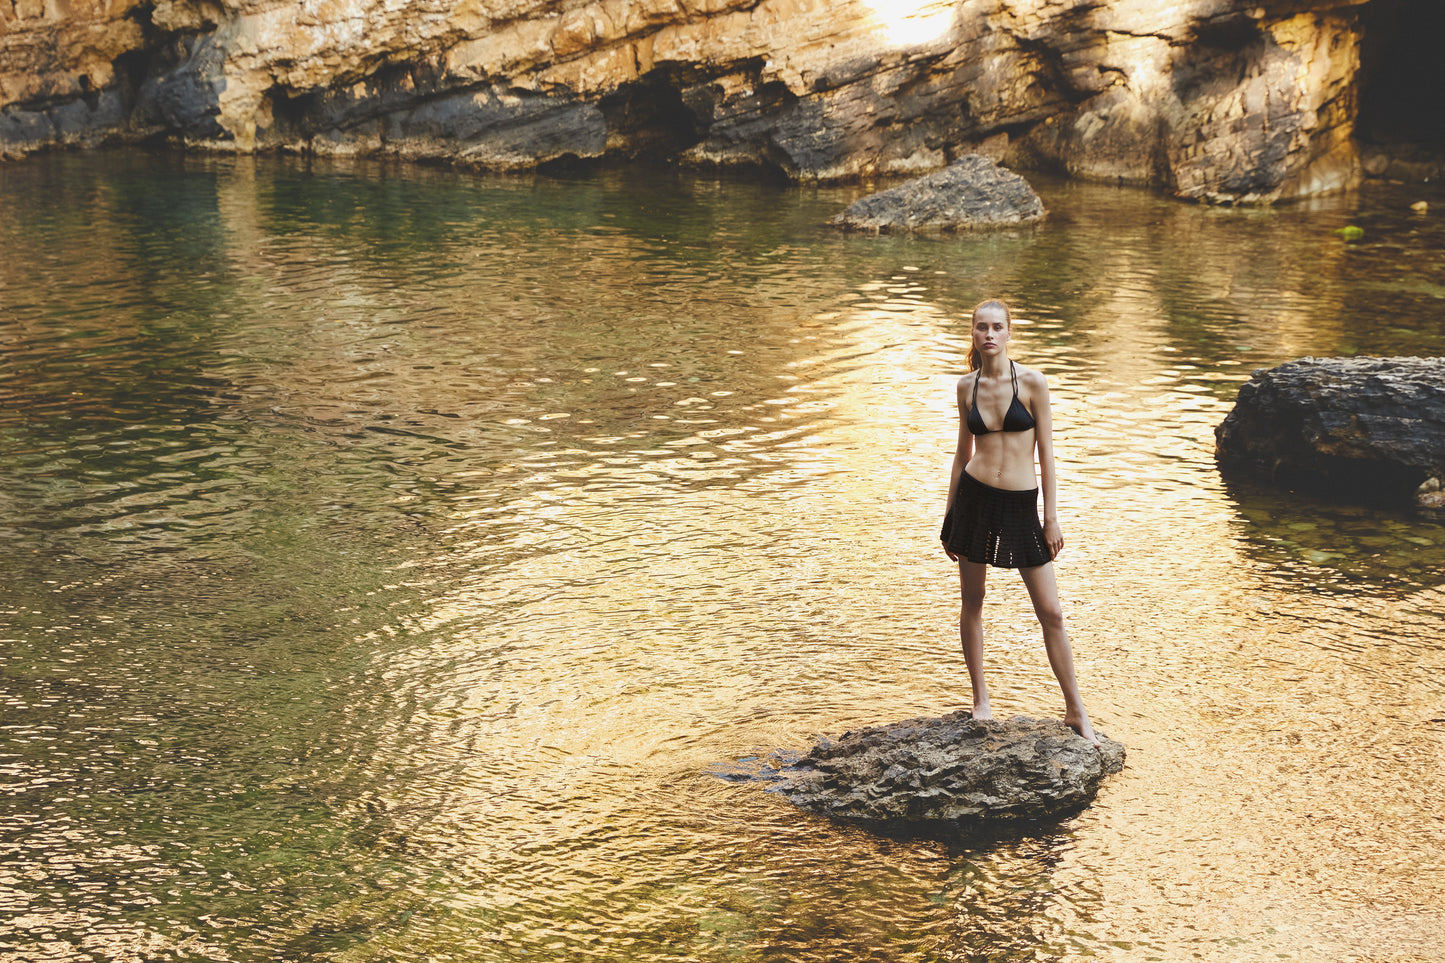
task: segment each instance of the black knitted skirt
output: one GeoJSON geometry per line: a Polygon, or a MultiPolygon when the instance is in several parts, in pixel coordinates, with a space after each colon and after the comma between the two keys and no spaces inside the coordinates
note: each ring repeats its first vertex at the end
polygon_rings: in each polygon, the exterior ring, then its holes
{"type": "Polygon", "coordinates": [[[1038,566],[1052,561],[1037,514],[1038,490],[1007,490],[994,488],[976,480],[965,471],[962,475],[951,507],[944,520],[940,537],[952,553],[973,562],[1004,568],[1021,568],[1038,566]]]}

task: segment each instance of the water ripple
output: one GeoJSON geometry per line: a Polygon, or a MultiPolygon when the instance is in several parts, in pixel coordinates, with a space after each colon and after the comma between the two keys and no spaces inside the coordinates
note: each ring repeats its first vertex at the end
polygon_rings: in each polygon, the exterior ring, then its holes
{"type": "MultiPolygon", "coordinates": [[[[1141,192],[1041,182],[1052,218],[1036,231],[958,238],[843,238],[819,226],[858,189],[774,189],[679,176],[507,179],[359,164],[128,154],[43,157],[0,168],[1,497],[7,552],[0,605],[0,959],[801,960],[1344,958],[1360,946],[1427,958],[1444,937],[1438,755],[1445,711],[1440,635],[1445,529],[1431,521],[1292,496],[1218,476],[1212,434],[1251,369],[1304,354],[1445,352],[1431,267],[1445,244],[1387,185],[1318,206],[1241,213],[1178,205],[1141,192]],[[1080,817],[1039,838],[896,839],[801,817],[777,797],[708,777],[715,762],[805,746],[816,733],[958,707],[968,687],[956,649],[956,581],[936,545],[972,303],[1002,292],[1017,305],[1016,358],[1050,376],[1067,548],[1057,564],[1081,678],[1098,725],[1130,746],[1130,765],[1080,817]],[[1373,241],[1346,249],[1331,232],[1347,213],[1373,241]]],[[[1003,712],[1057,715],[1060,701],[1021,585],[995,576],[986,621],[994,702],[1003,712]]]]}

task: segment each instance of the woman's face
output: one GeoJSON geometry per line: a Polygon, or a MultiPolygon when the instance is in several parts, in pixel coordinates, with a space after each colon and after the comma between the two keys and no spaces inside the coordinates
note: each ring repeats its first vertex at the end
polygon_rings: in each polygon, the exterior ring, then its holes
{"type": "Polygon", "coordinates": [[[1004,311],[1000,308],[988,306],[980,309],[975,313],[972,330],[972,344],[984,357],[1001,352],[1011,333],[1009,321],[1004,311]]]}

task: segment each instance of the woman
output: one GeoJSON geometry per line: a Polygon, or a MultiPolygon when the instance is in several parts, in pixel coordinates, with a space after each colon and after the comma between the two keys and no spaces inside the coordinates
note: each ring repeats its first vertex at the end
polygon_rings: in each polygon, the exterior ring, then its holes
{"type": "Polygon", "coordinates": [[[992,719],[983,669],[983,607],[987,566],[1019,569],[1042,629],[1049,662],[1064,694],[1066,723],[1087,740],[1099,745],[1078,689],[1052,561],[1065,544],[1058,521],[1048,385],[1042,373],[1014,364],[1006,350],[1011,337],[1011,312],[1001,300],[985,300],[972,313],[970,372],[956,384],[960,423],[950,482],[948,504],[941,537],[946,554],[959,565],[961,588],[960,637],[971,684],[973,719],[992,719]],[[1037,503],[1040,486],[1044,497],[1044,521],[1039,525],[1037,503]],[[1035,478],[1034,451],[1038,454],[1039,478],[1035,478]]]}

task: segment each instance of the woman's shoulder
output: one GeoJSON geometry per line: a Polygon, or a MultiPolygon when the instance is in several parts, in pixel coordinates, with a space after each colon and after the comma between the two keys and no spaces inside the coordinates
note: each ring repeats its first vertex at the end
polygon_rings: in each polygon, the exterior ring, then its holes
{"type": "Polygon", "coordinates": [[[1016,370],[1020,384],[1037,389],[1047,390],[1048,386],[1047,378],[1042,372],[1016,363],[1016,370]]]}

